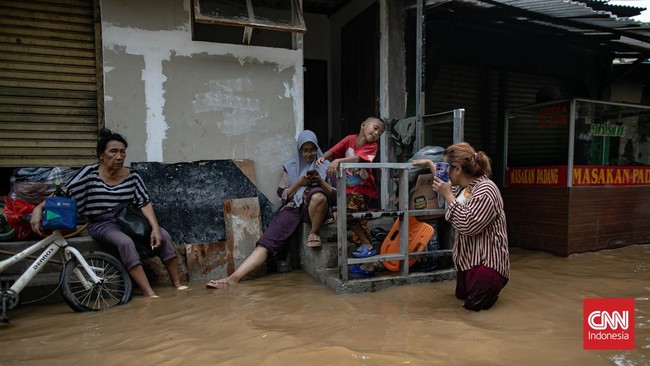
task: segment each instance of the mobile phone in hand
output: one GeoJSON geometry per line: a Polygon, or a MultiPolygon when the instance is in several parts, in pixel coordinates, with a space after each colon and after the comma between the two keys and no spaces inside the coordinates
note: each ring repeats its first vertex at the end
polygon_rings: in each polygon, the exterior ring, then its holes
{"type": "Polygon", "coordinates": [[[317,174],[317,170],[313,169],[315,170],[310,170],[306,172],[306,175],[309,176],[313,176],[317,174]]]}

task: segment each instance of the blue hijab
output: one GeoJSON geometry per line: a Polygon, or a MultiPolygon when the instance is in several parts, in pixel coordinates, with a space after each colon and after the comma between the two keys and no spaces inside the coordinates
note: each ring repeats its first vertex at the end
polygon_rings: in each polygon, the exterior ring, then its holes
{"type": "MultiPolygon", "coordinates": [[[[297,150],[294,160],[293,158],[282,165],[288,174],[289,180],[289,184],[292,185],[296,183],[300,177],[306,175],[306,172],[310,170],[317,170],[322,180],[327,178],[326,172],[330,162],[325,160],[318,169],[316,167],[316,160],[321,157],[323,153],[318,144],[317,136],[311,130],[304,130],[298,135],[297,150]],[[311,163],[308,163],[303,157],[300,151],[301,147],[308,142],[312,142],[316,147],[317,151],[316,155],[311,163]]],[[[302,197],[304,192],[307,187],[302,185],[295,194],[294,199],[295,204],[299,207],[302,203],[302,197]]]]}

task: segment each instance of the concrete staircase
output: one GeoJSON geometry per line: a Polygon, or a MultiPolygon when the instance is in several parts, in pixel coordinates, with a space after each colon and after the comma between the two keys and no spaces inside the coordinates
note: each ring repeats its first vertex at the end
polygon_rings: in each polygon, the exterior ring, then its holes
{"type": "MultiPolygon", "coordinates": [[[[322,242],[322,248],[308,248],[306,242],[311,227],[307,224],[303,224],[298,233],[297,247],[291,253],[297,255],[300,268],[317,280],[331,288],[337,293],[360,293],[374,291],[394,286],[418,283],[436,282],[455,279],[456,275],[449,250],[427,256],[426,260],[433,264],[428,272],[412,272],[405,276],[384,269],[380,266],[376,266],[375,276],[365,276],[344,281],[339,278],[338,259],[337,228],[336,223],[331,223],[323,226],[320,231],[322,242]]],[[[381,218],[369,221],[369,228],[381,227],[388,231],[394,222],[392,218],[381,218]]],[[[378,250],[379,243],[373,243],[378,250]]],[[[350,252],[355,248],[350,244],[350,252]]]]}

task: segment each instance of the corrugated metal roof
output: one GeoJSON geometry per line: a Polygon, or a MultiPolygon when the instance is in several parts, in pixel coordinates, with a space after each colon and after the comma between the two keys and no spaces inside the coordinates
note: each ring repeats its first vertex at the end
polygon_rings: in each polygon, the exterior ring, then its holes
{"type": "Polygon", "coordinates": [[[640,22],[627,18],[620,18],[609,11],[595,10],[580,2],[561,0],[481,0],[479,1],[497,7],[505,7],[511,10],[518,9],[523,13],[530,16],[530,21],[549,27],[555,28],[574,33],[578,33],[587,37],[597,35],[603,37],[600,43],[611,47],[620,56],[629,56],[646,57],[650,56],[650,24],[640,22]]]}
{"type": "MultiPolygon", "coordinates": [[[[615,57],[636,58],[650,58],[650,23],[643,23],[629,18],[619,17],[609,11],[592,9],[583,2],[564,0],[427,0],[424,3],[426,7],[434,7],[442,5],[448,6],[452,4],[464,5],[465,8],[472,8],[491,13],[500,13],[498,20],[494,21],[495,25],[502,27],[504,19],[510,22],[519,24],[526,23],[539,26],[538,32],[557,35],[568,34],[575,36],[584,36],[585,40],[595,48],[603,48],[613,53],[615,57]]],[[[407,1],[407,7],[413,7],[416,1],[407,1]]],[[[485,22],[490,22],[492,18],[487,17],[485,22]]]]}

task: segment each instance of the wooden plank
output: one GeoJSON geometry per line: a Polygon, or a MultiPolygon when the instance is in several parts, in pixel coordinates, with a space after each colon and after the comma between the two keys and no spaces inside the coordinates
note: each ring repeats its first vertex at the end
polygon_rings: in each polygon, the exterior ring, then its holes
{"type": "MultiPolygon", "coordinates": [[[[199,280],[204,281],[226,277],[234,272],[237,267],[248,257],[255,247],[255,244],[261,235],[262,231],[261,226],[259,201],[257,197],[236,199],[228,199],[223,201],[223,210],[227,240],[214,243],[186,244],[188,274],[190,281],[199,280]]],[[[266,273],[266,267],[263,266],[252,274],[254,276],[266,273]]]]}
{"type": "MultiPolygon", "coordinates": [[[[257,241],[262,234],[261,217],[258,197],[223,200],[223,208],[225,228],[229,256],[228,269],[228,274],[233,273],[236,268],[250,255],[255,248],[257,241]]],[[[266,273],[266,266],[262,267],[250,275],[253,276],[266,273]]]]}
{"type": "Polygon", "coordinates": [[[227,276],[227,265],[228,261],[227,250],[225,241],[220,242],[192,244],[186,244],[185,246],[187,257],[187,266],[188,276],[190,281],[206,281],[211,279],[215,279],[227,276]]]}
{"type": "Polygon", "coordinates": [[[254,161],[249,159],[244,159],[242,160],[233,160],[233,161],[250,181],[254,184],[256,184],[256,177],[254,169],[254,161]]]}

